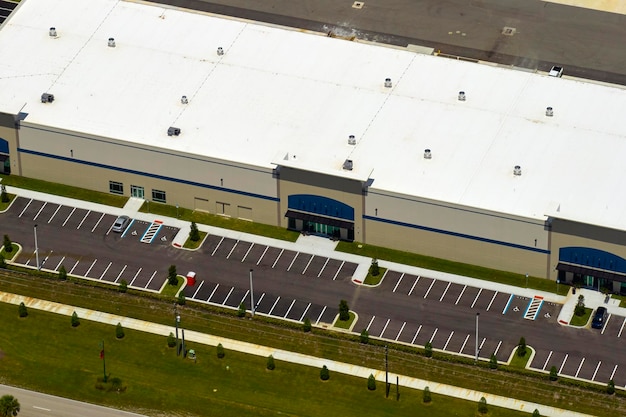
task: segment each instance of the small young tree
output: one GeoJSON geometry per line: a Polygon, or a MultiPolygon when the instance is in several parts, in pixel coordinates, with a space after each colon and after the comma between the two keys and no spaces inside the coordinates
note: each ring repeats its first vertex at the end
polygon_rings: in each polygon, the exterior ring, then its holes
{"type": "Polygon", "coordinates": [[[128,284],[126,280],[124,279],[122,279],[118,288],[118,291],[122,293],[126,293],[128,289],[128,284]]]}
{"type": "Polygon", "coordinates": [[[433,353],[433,349],[432,344],[431,342],[427,342],[425,346],[425,356],[429,358],[432,357],[433,353]]]}
{"type": "Polygon", "coordinates": [[[117,339],[121,339],[125,337],[124,329],[123,328],[120,322],[119,321],[116,327],[116,337],[117,339]]]}
{"type": "Polygon", "coordinates": [[[518,344],[517,351],[517,356],[519,357],[523,357],[525,356],[527,352],[527,348],[525,338],[523,337],[521,337],[518,344]]]}
{"type": "Polygon", "coordinates": [[[6,253],[11,253],[13,249],[12,247],[12,243],[8,235],[6,233],[4,236],[4,240],[3,244],[4,250],[6,253]]]}
{"type": "Polygon", "coordinates": [[[611,395],[615,394],[615,384],[613,379],[611,379],[607,384],[607,392],[610,396],[611,395]]]}
{"type": "Polygon", "coordinates": [[[224,358],[225,354],[225,351],[223,346],[220,342],[217,346],[217,357],[221,359],[224,358]]]}
{"type": "Polygon", "coordinates": [[[177,304],[182,306],[186,304],[186,298],[182,291],[180,292],[177,298],[177,304]]]}
{"type": "Polygon", "coordinates": [[[59,273],[59,279],[62,280],[66,280],[67,278],[67,273],[66,268],[62,265],[59,269],[58,275],[59,273]]]}
{"type": "Polygon", "coordinates": [[[71,325],[72,327],[76,327],[79,326],[80,322],[77,313],[74,311],[71,317],[71,325]]]}
{"type": "Polygon", "coordinates": [[[490,360],[489,365],[490,369],[497,369],[498,367],[498,363],[497,358],[495,354],[492,354],[490,358],[490,360]]]}
{"type": "Polygon", "coordinates": [[[172,348],[176,346],[176,340],[174,335],[171,331],[167,338],[167,346],[170,348],[172,348]]]}
{"type": "Polygon", "coordinates": [[[532,417],[541,417],[540,413],[538,409],[535,409],[533,412],[532,417]]]}
{"type": "Polygon", "coordinates": [[[584,295],[580,294],[578,298],[577,304],[576,304],[574,312],[576,316],[583,316],[585,313],[585,304],[584,295]]]}
{"type": "Polygon", "coordinates": [[[241,302],[238,307],[237,316],[240,317],[245,317],[246,313],[246,308],[244,303],[242,302],[241,302]]]}
{"type": "Polygon", "coordinates": [[[6,267],[6,262],[4,257],[1,253],[0,256],[0,268],[5,269],[6,267]]]}
{"type": "Polygon", "coordinates": [[[350,317],[349,313],[349,309],[347,301],[342,299],[341,301],[340,299],[339,310],[339,319],[342,321],[348,321],[350,317]]]}
{"type": "Polygon", "coordinates": [[[19,402],[16,398],[11,395],[3,395],[0,399],[0,416],[5,417],[13,417],[17,416],[20,411],[21,407],[19,402]]]}
{"type": "Polygon", "coordinates": [[[306,332],[311,332],[312,328],[311,322],[309,318],[307,316],[304,320],[303,325],[303,331],[306,332]]]}
{"type": "Polygon", "coordinates": [[[376,380],[373,374],[369,374],[371,375],[368,378],[368,380],[367,384],[368,390],[372,391],[376,390],[376,380]]]}
{"type": "Polygon", "coordinates": [[[372,276],[378,276],[380,273],[378,262],[378,260],[376,259],[372,259],[371,264],[369,271],[372,276]]]}
{"type": "Polygon", "coordinates": [[[8,193],[6,191],[5,187],[2,187],[2,189],[0,193],[0,201],[3,203],[8,203],[10,200],[8,193]]]}
{"type": "Polygon", "coordinates": [[[549,377],[550,381],[555,381],[558,379],[558,375],[556,366],[552,366],[550,369],[550,375],[549,377]]]}
{"type": "Polygon", "coordinates": [[[363,344],[368,344],[369,342],[369,334],[367,330],[368,329],[363,329],[360,335],[360,342],[363,344]]]}
{"type": "Polygon", "coordinates": [[[330,377],[329,371],[326,365],[325,365],[321,368],[320,373],[320,379],[324,381],[328,380],[330,377]]]}
{"type": "Polygon", "coordinates": [[[426,386],[423,391],[423,403],[430,403],[432,400],[431,393],[428,386],[426,386]]]}
{"type": "Polygon", "coordinates": [[[19,305],[18,309],[19,317],[22,318],[27,317],[28,315],[27,307],[25,306],[24,302],[21,302],[19,305]]]}
{"type": "Polygon", "coordinates": [[[190,228],[189,239],[194,242],[196,242],[200,240],[200,233],[196,223],[194,222],[192,222],[190,228]]]}
{"type": "Polygon", "coordinates": [[[177,275],[176,266],[171,264],[168,270],[168,281],[169,285],[173,285],[174,286],[178,284],[178,279],[177,275]]]}
{"type": "Polygon", "coordinates": [[[478,403],[478,412],[481,414],[486,414],[488,411],[487,402],[485,398],[486,397],[481,397],[478,403]]]}
{"type": "Polygon", "coordinates": [[[275,368],[275,363],[274,359],[272,355],[269,355],[267,359],[266,368],[269,370],[274,370],[275,368]]]}

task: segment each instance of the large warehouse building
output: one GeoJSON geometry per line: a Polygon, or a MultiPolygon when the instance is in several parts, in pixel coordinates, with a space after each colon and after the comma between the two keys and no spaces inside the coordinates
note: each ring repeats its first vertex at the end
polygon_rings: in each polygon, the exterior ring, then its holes
{"type": "Polygon", "coordinates": [[[181,10],[118,0],[25,0],[0,30],[0,152],[11,174],[32,177],[294,229],[542,277],[617,291],[626,290],[626,195],[621,188],[626,177],[625,89],[447,58],[181,10]]]}

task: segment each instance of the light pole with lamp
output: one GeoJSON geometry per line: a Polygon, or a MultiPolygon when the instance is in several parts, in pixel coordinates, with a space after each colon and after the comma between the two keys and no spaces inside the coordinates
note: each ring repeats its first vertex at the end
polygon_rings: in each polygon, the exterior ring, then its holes
{"type": "Polygon", "coordinates": [[[175,318],[176,338],[176,347],[177,357],[180,353],[179,346],[179,335],[178,331],[180,322],[180,316],[177,311],[177,307],[175,303],[175,318]]]}
{"type": "Polygon", "coordinates": [[[251,306],[251,311],[252,317],[254,317],[255,311],[254,299],[253,288],[253,278],[252,273],[253,275],[253,269],[249,269],[250,286],[251,306]]]}
{"type": "Polygon", "coordinates": [[[479,317],[480,313],[476,313],[476,332],[475,351],[475,363],[476,365],[478,361],[479,349],[479,317]]]}
{"type": "Polygon", "coordinates": [[[34,240],[35,246],[36,264],[37,270],[40,270],[39,256],[38,251],[37,229],[37,224],[35,224],[34,227],[34,240]]]}
{"type": "Polygon", "coordinates": [[[179,218],[179,206],[180,205],[176,204],[176,210],[177,218],[179,218]]]}
{"type": "Polygon", "coordinates": [[[529,276],[527,272],[525,275],[526,281],[526,288],[528,288],[528,280],[529,276]]]}

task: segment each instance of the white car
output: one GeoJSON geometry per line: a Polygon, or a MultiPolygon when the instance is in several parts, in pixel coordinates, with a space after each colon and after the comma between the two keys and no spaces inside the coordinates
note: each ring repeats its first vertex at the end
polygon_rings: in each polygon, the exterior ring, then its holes
{"type": "Polygon", "coordinates": [[[553,66],[549,72],[548,75],[554,77],[562,77],[563,71],[563,67],[557,66],[553,66]]]}

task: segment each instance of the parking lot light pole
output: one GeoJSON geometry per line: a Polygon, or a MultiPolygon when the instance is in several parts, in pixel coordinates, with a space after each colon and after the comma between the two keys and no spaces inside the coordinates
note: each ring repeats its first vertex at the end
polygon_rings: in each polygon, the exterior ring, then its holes
{"type": "Polygon", "coordinates": [[[175,217],[179,218],[179,206],[180,205],[176,204],[176,212],[177,216],[175,217]]]}
{"type": "Polygon", "coordinates": [[[476,332],[475,351],[475,363],[476,365],[478,361],[479,349],[479,317],[480,313],[476,313],[476,332]]]}
{"type": "Polygon", "coordinates": [[[37,270],[40,270],[39,256],[38,251],[37,229],[37,224],[35,224],[34,227],[34,242],[35,246],[36,264],[37,270]]]}
{"type": "Polygon", "coordinates": [[[527,272],[525,276],[526,280],[526,288],[528,288],[528,280],[529,276],[527,272]]]}
{"type": "Polygon", "coordinates": [[[251,311],[252,317],[254,317],[255,311],[254,299],[253,288],[253,278],[252,273],[253,275],[253,269],[249,269],[250,286],[251,306],[251,311]]]}

